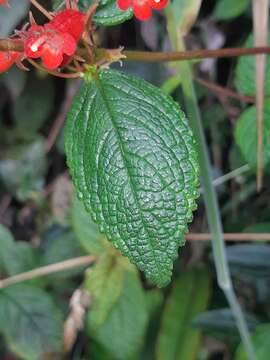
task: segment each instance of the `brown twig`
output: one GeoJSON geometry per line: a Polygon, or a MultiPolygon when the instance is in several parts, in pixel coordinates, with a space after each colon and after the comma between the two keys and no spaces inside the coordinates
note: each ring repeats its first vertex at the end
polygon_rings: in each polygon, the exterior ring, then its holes
{"type": "Polygon", "coordinates": [[[42,6],[42,5],[37,2],[39,1],[34,0],[30,0],[33,6],[34,6],[45,16],[50,20],[54,17],[42,6]]]}
{"type": "Polygon", "coordinates": [[[206,87],[212,92],[217,95],[221,95],[225,97],[228,97],[236,99],[242,101],[246,103],[255,103],[255,101],[254,97],[248,96],[243,95],[236,92],[230,89],[226,88],[214,83],[204,79],[197,77],[199,78],[195,78],[196,81],[202,85],[206,87]]]}
{"type": "Polygon", "coordinates": [[[46,266],[42,267],[26,272],[15,275],[2,280],[0,280],[0,290],[8,286],[36,278],[63,271],[82,266],[86,266],[91,264],[96,261],[96,257],[92,256],[84,256],[80,257],[67,260],[46,266]]]}
{"type": "Polygon", "coordinates": [[[255,47],[253,48],[227,48],[215,50],[193,50],[189,51],[155,52],[133,51],[126,50],[122,52],[127,58],[123,60],[132,61],[157,62],[170,62],[175,61],[190,60],[210,58],[238,57],[241,56],[263,54],[270,54],[270,47],[255,47]]]}
{"type": "Polygon", "coordinates": [[[47,72],[48,73],[54,76],[62,78],[69,79],[81,78],[82,73],[72,73],[66,74],[68,73],[63,73],[56,71],[49,70],[40,65],[35,61],[28,58],[27,57],[27,61],[36,68],[41,71],[47,72]]]}
{"type": "MultiPolygon", "coordinates": [[[[270,241],[270,233],[224,233],[223,236],[225,241],[270,241]]],[[[186,235],[186,240],[193,241],[208,241],[212,240],[212,235],[209,233],[190,233],[186,235]]]]}
{"type": "Polygon", "coordinates": [[[45,144],[45,150],[47,154],[52,148],[55,143],[57,138],[64,123],[69,109],[74,96],[76,93],[80,85],[80,81],[75,81],[77,82],[72,83],[68,86],[66,95],[64,100],[60,108],[60,110],[50,130],[47,140],[45,144]]]}

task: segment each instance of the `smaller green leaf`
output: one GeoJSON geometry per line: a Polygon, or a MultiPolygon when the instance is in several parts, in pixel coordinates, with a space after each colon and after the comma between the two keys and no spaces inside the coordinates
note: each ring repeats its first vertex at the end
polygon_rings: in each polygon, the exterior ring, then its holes
{"type": "Polygon", "coordinates": [[[20,134],[21,137],[28,138],[40,128],[45,120],[49,117],[54,105],[54,90],[53,83],[50,78],[42,79],[33,78],[28,81],[22,95],[15,101],[13,111],[16,124],[16,129],[20,134]]]}
{"type": "MultiPolygon", "coordinates": [[[[253,344],[255,351],[256,356],[256,360],[269,360],[270,348],[270,324],[265,324],[257,327],[255,332],[253,336],[252,337],[253,344]]],[[[242,344],[240,344],[237,350],[236,355],[234,360],[248,360],[247,356],[242,344]]]]}
{"type": "MultiPolygon", "coordinates": [[[[193,325],[201,329],[205,332],[221,341],[228,343],[234,346],[239,343],[240,339],[239,333],[236,325],[235,318],[230,309],[220,309],[216,310],[212,310],[199,315],[193,321],[193,325]]],[[[250,331],[253,331],[259,323],[257,319],[253,315],[245,314],[245,319],[247,324],[250,331]]]]}
{"type": "Polygon", "coordinates": [[[102,236],[98,229],[98,226],[92,221],[83,204],[76,196],[74,196],[71,207],[71,224],[76,235],[81,245],[85,250],[91,254],[98,255],[104,253],[104,241],[102,240],[102,236]]]}
{"type": "Polygon", "coordinates": [[[41,359],[44,354],[53,352],[57,352],[61,350],[62,336],[63,331],[62,326],[62,316],[48,295],[43,291],[32,286],[19,284],[0,290],[0,331],[4,336],[11,350],[17,354],[20,358],[28,360],[34,360],[41,359]]]}
{"type": "Polygon", "coordinates": [[[170,4],[171,9],[170,16],[173,16],[174,20],[175,26],[182,35],[186,35],[189,31],[193,25],[196,20],[197,17],[201,6],[202,0],[175,0],[170,4]]]}
{"type": "MultiPolygon", "coordinates": [[[[252,169],[256,170],[256,162],[257,140],[256,114],[256,107],[252,106],[245,110],[238,119],[237,124],[235,130],[235,138],[236,142],[239,146],[242,153],[246,160],[249,164],[252,169]]],[[[264,167],[268,164],[270,160],[270,102],[266,100],[264,111],[264,122],[263,141],[264,167]]]]}
{"type": "MultiPolygon", "coordinates": [[[[80,246],[74,233],[70,229],[66,229],[59,226],[49,230],[46,235],[46,242],[43,246],[43,253],[41,261],[41,266],[46,266],[55,263],[67,260],[72,258],[81,256],[84,254],[80,246]]],[[[82,268],[80,267],[78,268],[58,273],[50,276],[50,279],[54,279],[56,280],[60,278],[66,278],[82,272],[82,268]]]]}
{"type": "Polygon", "coordinates": [[[35,141],[21,145],[14,146],[5,152],[3,150],[0,155],[0,179],[9,191],[16,195],[19,200],[25,200],[30,196],[32,191],[38,191],[42,189],[44,183],[44,179],[46,168],[46,159],[44,149],[44,140],[39,136],[35,141]]]}
{"type": "Polygon", "coordinates": [[[226,250],[228,261],[233,274],[242,276],[244,275],[253,277],[258,278],[270,278],[270,245],[245,244],[243,245],[236,245],[227,247],[226,250]]]}
{"type": "Polygon", "coordinates": [[[92,329],[91,316],[91,310],[88,312],[87,325],[89,335],[95,339],[99,343],[109,352],[110,352],[115,359],[126,360],[137,354],[142,345],[147,323],[147,311],[144,293],[137,275],[135,272],[125,271],[124,276],[123,288],[121,295],[112,308],[105,322],[96,329],[92,329]]]}
{"type": "Polygon", "coordinates": [[[15,242],[13,237],[7,228],[0,224],[0,246],[1,250],[0,255],[0,268],[4,269],[7,274],[11,276],[19,273],[31,270],[37,266],[38,260],[33,248],[27,243],[20,241],[15,242]]]}
{"type": "MultiPolygon", "coordinates": [[[[240,93],[250,96],[256,96],[256,83],[255,79],[256,75],[255,66],[255,58],[257,57],[251,56],[244,56],[239,58],[237,63],[236,70],[236,75],[235,77],[236,85],[240,93]]],[[[269,54],[266,58],[265,81],[265,94],[266,96],[270,95],[270,57],[269,54]]],[[[248,37],[248,38],[243,47],[254,47],[254,40],[252,35],[248,37]]],[[[269,38],[268,41],[269,44],[269,38]]]]}
{"type": "Polygon", "coordinates": [[[156,351],[157,359],[162,360],[184,359],[193,360],[197,359],[198,352],[200,341],[200,332],[192,327],[191,323],[194,317],[206,309],[209,297],[209,277],[205,268],[198,268],[184,272],[175,282],[171,293],[166,303],[162,319],[160,332],[157,343],[156,351]]]}
{"type": "Polygon", "coordinates": [[[238,1],[232,0],[219,0],[217,3],[213,13],[214,17],[218,20],[229,20],[238,16],[239,16],[245,12],[250,4],[250,0],[236,0],[238,1]]]}
{"type": "Polygon", "coordinates": [[[123,289],[123,274],[124,270],[122,266],[118,264],[116,259],[114,257],[107,255],[102,258],[87,274],[85,282],[85,287],[90,293],[93,301],[91,309],[89,313],[89,320],[92,329],[95,329],[104,323],[109,315],[112,308],[120,296],[123,289]]]}
{"type": "MultiPolygon", "coordinates": [[[[128,9],[127,11],[123,11],[118,8],[115,0],[102,0],[100,2],[96,12],[94,16],[94,21],[97,25],[104,26],[114,26],[122,23],[129,19],[133,16],[133,12],[132,9],[128,9]]],[[[84,11],[87,10],[92,3],[92,0],[80,0],[79,3],[80,8],[84,11]]]]}

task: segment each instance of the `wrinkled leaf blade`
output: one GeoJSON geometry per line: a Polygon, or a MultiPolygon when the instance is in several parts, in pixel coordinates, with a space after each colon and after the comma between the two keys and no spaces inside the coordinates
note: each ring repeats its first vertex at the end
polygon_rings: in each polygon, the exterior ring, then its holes
{"type": "Polygon", "coordinates": [[[184,115],[173,100],[166,96],[158,89],[143,80],[112,70],[105,70],[95,74],[93,80],[82,87],[74,102],[68,117],[66,131],[66,151],[68,162],[79,198],[83,200],[86,208],[98,224],[100,229],[116,247],[145,273],[149,280],[161,286],[166,285],[170,279],[174,260],[177,256],[178,247],[183,244],[188,222],[192,221],[192,212],[196,207],[195,200],[197,196],[198,174],[197,154],[193,136],[184,115]]]}

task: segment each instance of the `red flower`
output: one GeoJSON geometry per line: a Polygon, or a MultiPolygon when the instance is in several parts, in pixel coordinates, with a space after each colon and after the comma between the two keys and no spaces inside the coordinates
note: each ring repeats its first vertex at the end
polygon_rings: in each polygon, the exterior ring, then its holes
{"type": "Polygon", "coordinates": [[[41,58],[43,65],[48,69],[55,69],[61,66],[61,64],[63,61],[64,55],[72,56],[76,51],[76,42],[72,35],[68,33],[62,33],[53,27],[51,23],[49,23],[42,26],[34,25],[33,24],[23,36],[26,37],[24,45],[24,52],[26,57],[31,58],[41,58]]]}
{"type": "Polygon", "coordinates": [[[2,73],[8,70],[16,61],[20,57],[20,53],[13,51],[0,51],[0,73],[2,73]]]}
{"type": "Polygon", "coordinates": [[[67,9],[62,11],[55,15],[53,19],[50,21],[50,25],[59,31],[63,33],[68,33],[73,36],[73,38],[77,41],[79,41],[84,31],[86,19],[86,15],[83,13],[79,11],[71,9],[67,9]]]}
{"type": "Polygon", "coordinates": [[[0,6],[4,5],[8,5],[8,1],[6,0],[0,0],[0,6]]]}
{"type": "Polygon", "coordinates": [[[151,17],[152,13],[152,9],[156,9],[160,10],[166,7],[168,3],[168,0],[117,0],[117,4],[119,8],[120,9],[125,11],[126,10],[133,7],[133,11],[136,18],[140,20],[147,20],[151,17]]]}

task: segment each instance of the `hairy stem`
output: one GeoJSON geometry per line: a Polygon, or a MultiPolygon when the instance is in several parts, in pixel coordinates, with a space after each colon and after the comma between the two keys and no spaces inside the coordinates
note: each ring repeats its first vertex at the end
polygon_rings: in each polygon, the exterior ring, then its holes
{"type": "MultiPolygon", "coordinates": [[[[217,274],[218,284],[223,291],[230,305],[232,311],[235,317],[236,323],[249,360],[254,360],[255,356],[247,325],[242,311],[239,305],[235,294],[232,285],[225,249],[222,226],[216,193],[212,182],[211,167],[205,138],[202,126],[201,118],[194,86],[192,71],[187,61],[177,65],[182,77],[181,83],[186,105],[186,109],[198,146],[198,154],[204,192],[205,204],[207,214],[208,222],[212,237],[212,243],[214,258],[217,274]]],[[[183,42],[173,21],[173,17],[168,10],[167,16],[169,36],[172,44],[176,50],[181,50],[185,49],[183,42]]]]}

